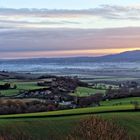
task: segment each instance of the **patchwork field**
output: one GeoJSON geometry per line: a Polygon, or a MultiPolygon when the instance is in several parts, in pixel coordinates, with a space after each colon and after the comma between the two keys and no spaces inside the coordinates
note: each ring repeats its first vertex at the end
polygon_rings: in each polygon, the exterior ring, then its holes
{"type": "MultiPolygon", "coordinates": [[[[12,86],[16,85],[17,87],[17,89],[16,89],[0,90],[0,93],[3,95],[11,96],[19,93],[20,91],[25,90],[30,90],[43,88],[45,88],[37,85],[37,81],[32,82],[30,81],[23,82],[21,81],[0,81],[0,84],[5,84],[7,82],[11,84],[11,86],[12,86]]],[[[94,95],[96,93],[103,93],[104,95],[105,91],[103,88],[102,90],[98,89],[90,88],[82,87],[78,87],[75,92],[76,93],[72,93],[72,95],[81,97],[86,96],[94,95]]]]}
{"type": "MultiPolygon", "coordinates": [[[[109,101],[102,101],[100,107],[96,107],[80,108],[76,109],[64,110],[48,112],[42,112],[34,113],[22,114],[4,115],[0,115],[0,134],[2,133],[11,134],[14,136],[20,133],[21,131],[24,135],[31,136],[33,140],[58,140],[65,139],[66,138],[68,134],[70,134],[79,122],[81,120],[93,115],[101,116],[102,118],[113,122],[124,128],[129,132],[127,133],[135,139],[133,140],[139,140],[140,138],[140,132],[139,134],[140,126],[140,113],[138,109],[136,110],[135,106],[134,106],[133,102],[138,102],[136,103],[140,104],[140,98],[138,97],[132,97],[130,98],[116,99],[109,101]]],[[[36,81],[13,81],[13,80],[9,82],[13,86],[15,83],[18,89],[1,90],[0,93],[6,95],[10,96],[19,93],[19,91],[24,90],[28,90],[41,88],[43,87],[37,86],[36,81]]],[[[86,96],[93,95],[96,93],[105,93],[105,89],[99,89],[82,87],[78,87],[75,92],[76,93],[72,93],[72,95],[82,97],[86,96]]],[[[4,84],[8,81],[0,81],[0,84],[4,84]]]]}
{"type": "Polygon", "coordinates": [[[5,84],[7,82],[11,84],[11,86],[16,85],[17,87],[17,89],[12,89],[4,90],[0,90],[0,92],[1,94],[11,96],[19,93],[20,91],[25,90],[30,90],[43,88],[45,87],[37,86],[37,82],[36,81],[32,82],[28,81],[24,82],[20,81],[9,81],[11,82],[7,81],[0,81],[0,84],[5,84]]]}

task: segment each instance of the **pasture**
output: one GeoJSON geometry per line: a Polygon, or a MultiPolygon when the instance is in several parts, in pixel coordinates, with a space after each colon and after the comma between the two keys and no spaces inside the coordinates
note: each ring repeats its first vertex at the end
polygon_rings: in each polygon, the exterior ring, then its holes
{"type": "Polygon", "coordinates": [[[1,90],[0,91],[1,94],[4,95],[10,96],[18,94],[20,91],[25,90],[30,90],[43,88],[45,88],[37,85],[37,81],[17,81],[13,80],[15,81],[11,81],[7,80],[9,81],[0,81],[0,84],[5,84],[7,82],[11,84],[11,86],[15,85],[18,87],[15,89],[1,90]]]}
{"type": "Polygon", "coordinates": [[[93,95],[97,93],[103,93],[104,95],[105,91],[105,90],[100,89],[102,90],[98,89],[91,88],[83,87],[78,87],[75,92],[70,95],[72,95],[80,97],[88,96],[93,95]]]}
{"type": "Polygon", "coordinates": [[[101,104],[103,106],[109,106],[122,105],[133,104],[131,103],[138,102],[140,105],[140,97],[132,97],[128,98],[116,99],[114,99],[107,101],[102,101],[101,104]]]}
{"type": "MultiPolygon", "coordinates": [[[[35,139],[42,140],[58,140],[66,138],[66,137],[76,126],[80,120],[84,119],[90,115],[77,115],[75,116],[67,116],[55,117],[35,118],[28,118],[8,119],[0,119],[0,131],[3,130],[8,130],[8,133],[12,133],[16,135],[19,131],[19,130],[23,132],[25,133],[23,134],[31,135],[33,138],[33,140],[37,140],[35,139]]],[[[122,127],[124,127],[132,137],[140,138],[140,134],[139,132],[140,128],[140,124],[139,120],[140,116],[140,112],[121,112],[123,113],[118,112],[116,113],[103,113],[97,114],[103,118],[114,122],[122,127]]]]}
{"type": "Polygon", "coordinates": [[[126,104],[131,100],[134,99],[139,101],[139,98],[126,98],[128,99],[120,99],[117,101],[122,101],[124,100],[125,103],[121,105],[113,106],[111,105],[116,101],[113,101],[109,103],[107,103],[107,101],[103,102],[104,106],[96,107],[81,108],[77,109],[64,110],[48,112],[31,113],[25,114],[5,115],[0,115],[0,131],[12,134],[14,135],[19,134],[19,131],[26,135],[32,136],[32,140],[56,140],[65,139],[67,135],[71,133],[75,127],[76,127],[80,120],[84,119],[89,116],[94,115],[100,116],[105,119],[112,121],[124,128],[128,131],[129,135],[138,139],[140,138],[140,132],[139,134],[140,124],[140,112],[134,110],[134,105],[130,104],[126,104]]]}

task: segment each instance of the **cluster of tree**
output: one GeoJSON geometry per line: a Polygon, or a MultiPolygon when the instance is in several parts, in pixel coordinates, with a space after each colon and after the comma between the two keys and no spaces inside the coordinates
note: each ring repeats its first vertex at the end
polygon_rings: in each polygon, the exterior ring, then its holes
{"type": "Polygon", "coordinates": [[[64,101],[71,100],[73,100],[72,96],[69,95],[69,93],[73,93],[76,89],[78,86],[87,87],[88,85],[87,83],[80,81],[76,78],[64,77],[56,77],[54,78],[48,79],[48,81],[46,80],[47,81],[42,81],[37,83],[38,86],[45,86],[43,89],[42,87],[39,89],[31,90],[22,92],[21,94],[23,94],[20,96],[25,97],[42,98],[46,99],[46,98],[51,100],[55,100],[55,96],[60,97],[62,97],[64,101]],[[46,87],[47,85],[47,89],[46,87]]]}
{"type": "Polygon", "coordinates": [[[53,81],[52,86],[54,87],[58,87],[62,89],[65,89],[67,91],[74,91],[77,87],[83,85],[81,84],[85,84],[79,81],[79,80],[75,78],[63,77],[58,77],[53,81]]]}
{"type": "Polygon", "coordinates": [[[10,89],[11,85],[8,83],[3,84],[5,85],[0,85],[0,90],[5,90],[10,89]]]}
{"type": "Polygon", "coordinates": [[[127,88],[124,88],[120,89],[110,89],[106,91],[106,95],[105,95],[104,99],[110,99],[108,100],[113,99],[125,98],[130,97],[140,97],[140,89],[134,89],[131,91],[127,88]]]}
{"type": "Polygon", "coordinates": [[[132,138],[129,136],[127,131],[123,128],[110,121],[105,120],[102,118],[94,116],[87,118],[80,121],[80,122],[75,128],[68,136],[67,140],[132,140],[132,139],[134,140],[134,138],[132,138]]]}
{"type": "Polygon", "coordinates": [[[54,77],[56,78],[51,78],[53,79],[49,81],[39,82],[36,84],[39,86],[48,86],[52,88],[56,88],[64,91],[69,93],[69,92],[73,91],[79,86],[87,87],[89,85],[86,83],[81,81],[76,78],[64,77],[54,77]]]}
{"type": "Polygon", "coordinates": [[[131,97],[140,97],[140,89],[134,90],[130,92],[127,90],[119,90],[111,89],[113,90],[108,90],[106,93],[106,95],[101,94],[103,93],[98,93],[87,97],[83,97],[77,98],[77,106],[80,107],[87,107],[91,105],[94,106],[92,105],[96,106],[100,106],[100,102],[107,99],[109,100],[113,99],[117,99],[131,97]]]}
{"type": "Polygon", "coordinates": [[[27,102],[21,101],[15,100],[17,101],[8,100],[6,101],[0,101],[0,114],[11,114],[26,113],[40,112],[47,111],[51,111],[56,110],[56,106],[53,104],[41,103],[43,102],[37,101],[33,101],[27,102]]]}
{"type": "Polygon", "coordinates": [[[93,104],[97,106],[101,105],[100,104],[100,101],[104,100],[103,99],[103,94],[99,93],[86,97],[79,98],[77,102],[78,106],[82,107],[86,107],[92,105],[93,104]]]}
{"type": "Polygon", "coordinates": [[[10,83],[6,83],[2,85],[0,85],[0,90],[5,90],[12,89],[16,89],[18,87],[15,85],[14,84],[12,88],[10,83]]]}

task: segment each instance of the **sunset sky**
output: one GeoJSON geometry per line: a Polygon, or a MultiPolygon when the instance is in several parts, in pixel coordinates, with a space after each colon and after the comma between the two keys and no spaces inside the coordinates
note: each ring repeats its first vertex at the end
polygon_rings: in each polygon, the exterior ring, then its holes
{"type": "Polygon", "coordinates": [[[122,52],[124,51],[140,49],[140,0],[38,0],[0,0],[0,58],[12,58],[35,57],[58,57],[81,56],[97,56],[116,53],[122,52]]]}

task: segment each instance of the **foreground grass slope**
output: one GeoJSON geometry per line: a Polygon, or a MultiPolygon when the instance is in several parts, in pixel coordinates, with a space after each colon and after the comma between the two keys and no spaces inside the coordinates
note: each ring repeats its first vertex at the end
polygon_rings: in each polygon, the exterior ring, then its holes
{"type": "MultiPolygon", "coordinates": [[[[38,139],[39,140],[58,140],[63,139],[74,129],[81,119],[83,119],[89,116],[90,115],[79,115],[75,116],[56,117],[38,118],[30,118],[10,119],[0,119],[0,131],[5,129],[5,130],[9,129],[10,133],[12,132],[14,134],[18,133],[19,130],[24,132],[26,134],[33,136],[34,140],[38,139]]],[[[140,112],[129,112],[121,113],[117,112],[119,113],[111,113],[97,114],[100,116],[105,119],[112,121],[123,127],[128,131],[131,136],[136,138],[139,139],[140,137],[140,132],[139,134],[140,126],[140,119],[139,121],[140,116],[140,112]]]]}
{"type": "Polygon", "coordinates": [[[140,138],[140,130],[139,132],[140,128],[140,112],[131,112],[125,113],[127,112],[121,113],[117,112],[119,113],[109,113],[101,114],[102,117],[109,120],[114,122],[123,127],[128,131],[128,134],[132,135],[132,136],[137,138],[137,140],[139,140],[140,138]]]}

